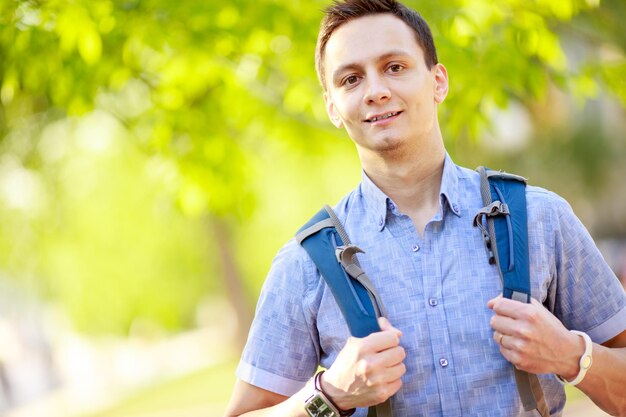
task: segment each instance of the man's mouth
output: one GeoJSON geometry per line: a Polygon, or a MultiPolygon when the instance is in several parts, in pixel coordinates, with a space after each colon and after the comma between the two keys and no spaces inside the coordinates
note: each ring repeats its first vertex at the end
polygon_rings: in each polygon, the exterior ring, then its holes
{"type": "Polygon", "coordinates": [[[397,115],[401,113],[401,111],[398,111],[394,112],[389,112],[384,114],[378,115],[368,119],[365,119],[365,122],[371,123],[389,118],[397,115]]]}

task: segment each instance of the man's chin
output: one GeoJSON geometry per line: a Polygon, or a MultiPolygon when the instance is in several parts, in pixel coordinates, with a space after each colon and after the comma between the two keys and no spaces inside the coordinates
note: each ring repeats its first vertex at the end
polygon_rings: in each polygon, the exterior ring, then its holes
{"type": "Polygon", "coordinates": [[[368,143],[364,145],[365,146],[356,144],[359,148],[363,148],[362,151],[366,150],[369,153],[377,154],[386,158],[391,157],[397,154],[399,155],[403,153],[403,151],[406,146],[405,142],[396,138],[384,138],[384,139],[368,143]]]}
{"type": "Polygon", "coordinates": [[[385,137],[374,142],[374,150],[383,153],[395,152],[401,149],[405,146],[405,141],[399,138],[388,136],[390,137],[385,137]]]}

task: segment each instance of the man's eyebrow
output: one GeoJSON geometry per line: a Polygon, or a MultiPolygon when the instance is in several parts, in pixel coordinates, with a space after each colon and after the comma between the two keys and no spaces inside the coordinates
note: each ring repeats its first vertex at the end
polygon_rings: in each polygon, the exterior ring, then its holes
{"type": "MultiPolygon", "coordinates": [[[[362,68],[362,64],[355,62],[351,63],[347,63],[340,66],[333,72],[332,76],[333,82],[337,82],[340,75],[345,72],[349,70],[357,70],[362,68]]],[[[401,56],[407,56],[411,54],[407,51],[401,50],[392,50],[381,55],[376,58],[376,61],[382,61],[386,60],[390,58],[401,56]]]]}

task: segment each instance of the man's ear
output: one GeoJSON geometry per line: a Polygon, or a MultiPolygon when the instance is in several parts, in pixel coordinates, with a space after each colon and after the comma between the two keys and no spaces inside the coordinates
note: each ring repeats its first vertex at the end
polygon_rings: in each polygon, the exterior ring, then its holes
{"type": "Polygon", "coordinates": [[[343,123],[338,113],[335,108],[333,101],[328,92],[324,92],[323,97],[325,102],[327,113],[331,121],[335,127],[339,128],[343,128],[343,123]]]}
{"type": "Polygon", "coordinates": [[[438,63],[433,70],[434,72],[434,94],[435,102],[438,104],[442,103],[445,99],[447,97],[449,84],[448,83],[448,76],[446,68],[443,64],[438,63]]]}

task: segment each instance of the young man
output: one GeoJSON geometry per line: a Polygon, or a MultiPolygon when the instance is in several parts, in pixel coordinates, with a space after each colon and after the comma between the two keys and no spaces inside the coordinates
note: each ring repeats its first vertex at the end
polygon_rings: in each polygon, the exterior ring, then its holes
{"type": "Polygon", "coordinates": [[[502,286],[497,268],[487,262],[481,233],[471,225],[474,215],[482,206],[478,173],[455,165],[444,148],[436,111],[449,92],[446,68],[438,62],[431,34],[426,22],[415,12],[392,0],[347,0],[329,7],[321,27],[315,58],[331,123],[346,130],[356,146],[363,169],[362,183],[334,208],[352,241],[366,252],[358,257],[386,305],[387,318],[380,319],[381,331],[361,339],[349,337],[348,329],[332,295],[307,253],[293,240],[287,243],[274,260],[258,303],[255,319],[237,373],[238,377],[226,415],[231,416],[308,416],[304,403],[317,391],[312,378],[319,364],[328,370],[316,381],[327,400],[340,411],[357,408],[355,415],[366,416],[368,407],[391,398],[394,416],[537,416],[522,409],[512,366],[539,376],[552,417],[561,415],[565,400],[563,387],[555,375],[569,381],[585,376],[577,386],[609,413],[626,416],[626,295],[567,202],[552,193],[536,187],[527,187],[532,304],[501,298],[502,286]],[[586,339],[570,330],[586,332],[591,338],[593,364],[584,375],[579,362],[585,357],[586,339]]]}

